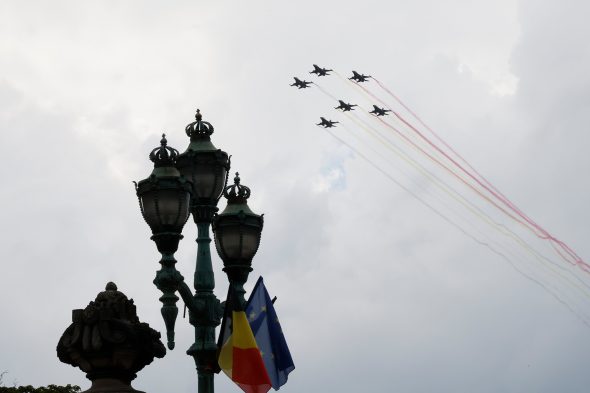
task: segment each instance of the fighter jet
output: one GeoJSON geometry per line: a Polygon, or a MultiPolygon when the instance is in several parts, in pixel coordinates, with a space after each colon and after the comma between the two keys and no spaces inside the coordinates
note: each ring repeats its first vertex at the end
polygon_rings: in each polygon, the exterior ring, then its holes
{"type": "Polygon", "coordinates": [[[336,121],[326,120],[325,118],[321,117],[320,116],[321,122],[315,125],[322,126],[325,128],[330,128],[335,127],[335,124],[340,123],[336,121]]]}
{"type": "Polygon", "coordinates": [[[295,86],[299,88],[300,89],[304,88],[308,88],[310,84],[314,83],[313,82],[309,82],[304,80],[303,81],[299,79],[296,77],[294,77],[295,82],[289,86],[295,86]]]}
{"type": "Polygon", "coordinates": [[[386,116],[387,114],[387,112],[391,112],[391,110],[381,108],[375,105],[372,106],[374,107],[373,111],[368,112],[374,114],[377,116],[386,116]]]}
{"type": "Polygon", "coordinates": [[[353,76],[348,79],[353,80],[357,82],[363,82],[367,81],[368,78],[371,78],[371,76],[363,75],[365,74],[360,74],[353,70],[353,76]]]}
{"type": "Polygon", "coordinates": [[[339,106],[335,107],[335,109],[340,109],[344,112],[354,110],[353,107],[355,107],[359,105],[345,103],[341,100],[339,100],[339,106]]]}
{"type": "Polygon", "coordinates": [[[317,76],[325,76],[330,74],[328,73],[334,70],[330,69],[322,68],[313,63],[314,70],[308,73],[313,74],[317,74],[317,76]]]}

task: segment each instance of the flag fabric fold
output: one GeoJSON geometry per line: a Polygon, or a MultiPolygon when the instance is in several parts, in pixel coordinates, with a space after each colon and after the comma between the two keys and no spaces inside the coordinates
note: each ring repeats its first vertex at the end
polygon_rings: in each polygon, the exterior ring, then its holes
{"type": "Polygon", "coordinates": [[[271,382],[248,320],[242,307],[230,288],[225,308],[225,312],[218,344],[220,350],[218,360],[220,369],[246,393],[267,393],[271,386],[271,382]]]}
{"type": "Polygon", "coordinates": [[[295,369],[294,364],[271,299],[265,287],[262,277],[259,277],[246,305],[246,314],[258,347],[262,356],[267,373],[274,389],[277,390],[287,382],[288,374],[295,369]]]}

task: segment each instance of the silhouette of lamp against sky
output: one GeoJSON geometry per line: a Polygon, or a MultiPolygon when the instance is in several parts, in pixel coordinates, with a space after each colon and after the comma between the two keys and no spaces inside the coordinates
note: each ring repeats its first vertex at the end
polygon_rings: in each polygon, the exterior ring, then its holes
{"type": "Polygon", "coordinates": [[[160,260],[161,267],[153,282],[162,293],[160,300],[162,304],[161,311],[166,327],[168,349],[174,349],[174,327],[178,312],[178,293],[189,311],[189,321],[195,330],[195,341],[186,352],[194,358],[197,369],[199,393],[214,393],[214,374],[219,372],[215,331],[223,315],[223,306],[213,292],[215,285],[210,249],[211,241],[209,227],[213,225],[216,248],[222,261],[230,283],[244,305],[244,285],[251,270],[252,260],[258,249],[263,225],[263,217],[254,213],[247,204],[251,189],[241,184],[237,172],[233,185],[227,186],[230,158],[227,153],[215,147],[210,140],[214,127],[203,119],[198,109],[194,121],[185,127],[185,132],[190,138],[190,144],[183,154],[168,145],[164,134],[158,147],[152,150],[149,156],[155,167],[149,177],[136,183],[136,190],[142,215],[152,232],[152,238],[162,256],[160,260]],[[184,278],[176,268],[174,255],[182,238],[182,230],[191,213],[198,230],[196,267],[194,275],[194,293],[185,282],[184,278]],[[219,215],[217,205],[222,195],[228,200],[227,207],[219,215]]]}

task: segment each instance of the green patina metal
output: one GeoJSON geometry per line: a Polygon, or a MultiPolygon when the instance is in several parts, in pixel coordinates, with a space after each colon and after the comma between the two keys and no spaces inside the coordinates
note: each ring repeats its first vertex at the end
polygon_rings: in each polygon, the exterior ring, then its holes
{"type": "MultiPolygon", "coordinates": [[[[190,322],[195,328],[195,341],[186,353],[194,358],[198,373],[199,392],[213,392],[213,380],[217,367],[217,347],[215,337],[215,329],[220,323],[223,312],[220,302],[214,294],[215,283],[210,250],[209,222],[197,221],[198,230],[197,245],[198,245],[196,267],[194,278],[194,285],[195,291],[194,302],[199,305],[200,312],[190,312],[189,317],[190,322]]],[[[208,208],[201,206],[195,206],[192,210],[208,208]]]]}
{"type": "MultiPolygon", "coordinates": [[[[214,130],[211,124],[202,120],[202,116],[197,109],[196,121],[186,126],[185,130],[190,139],[190,144],[184,153],[178,154],[177,150],[168,147],[164,135],[160,147],[153,150],[149,157],[154,163],[154,169],[150,177],[135,184],[142,214],[154,234],[152,238],[161,254],[161,269],[157,272],[154,283],[163,294],[160,298],[162,305],[161,312],[167,329],[168,347],[174,349],[174,327],[178,312],[176,304],[179,299],[177,291],[189,311],[189,321],[195,330],[195,340],[186,353],[194,358],[198,374],[198,393],[214,393],[214,375],[219,369],[217,363],[217,346],[215,338],[215,329],[220,323],[223,313],[223,308],[214,293],[215,283],[210,250],[211,239],[209,229],[218,210],[217,203],[226,190],[227,174],[230,168],[230,157],[211,143],[210,137],[214,130]],[[185,282],[183,276],[176,269],[174,256],[181,238],[182,228],[188,217],[186,209],[190,210],[198,229],[196,267],[194,277],[194,293],[185,282]],[[185,195],[190,195],[190,207],[183,203],[185,195]]],[[[245,272],[241,269],[242,274],[227,273],[232,286],[238,281],[241,290],[251,268],[251,257],[245,272]]],[[[259,217],[245,205],[241,210],[240,216],[259,217]]],[[[234,211],[226,209],[223,213],[232,218],[234,211]]]]}
{"type": "Polygon", "coordinates": [[[252,270],[251,266],[252,260],[258,249],[264,220],[262,215],[255,214],[249,207],[247,201],[251,193],[250,188],[241,184],[239,173],[235,173],[234,184],[226,187],[223,193],[228,202],[223,212],[215,216],[212,223],[215,236],[215,243],[217,251],[224,263],[224,268],[234,292],[238,295],[240,302],[245,305],[244,286],[249,274],[252,270]]]}
{"type": "Polygon", "coordinates": [[[186,135],[190,137],[190,143],[185,153],[190,151],[197,152],[209,152],[218,150],[212,143],[210,137],[214,131],[212,124],[202,120],[202,115],[198,108],[195,117],[195,122],[188,124],[185,128],[186,135]]]}
{"type": "Polygon", "coordinates": [[[175,345],[174,340],[174,328],[178,312],[176,304],[179,299],[176,293],[179,283],[183,282],[184,278],[175,268],[176,261],[173,256],[173,253],[163,251],[160,263],[162,267],[157,273],[153,282],[156,286],[163,294],[159,299],[162,303],[161,313],[165,323],[167,336],[167,345],[170,350],[174,349],[175,345]]]}
{"type": "Polygon", "coordinates": [[[230,158],[227,153],[215,147],[211,142],[211,136],[214,131],[213,127],[210,123],[203,121],[201,113],[197,110],[195,121],[185,126],[185,132],[190,138],[190,143],[186,151],[179,155],[176,161],[176,167],[184,177],[192,183],[192,202],[195,207],[191,210],[195,221],[211,222],[213,215],[217,210],[216,206],[226,184],[227,180],[227,174],[230,168],[230,158]]]}
{"type": "Polygon", "coordinates": [[[214,273],[213,273],[210,249],[211,237],[210,239],[209,230],[210,224],[206,222],[197,222],[198,234],[196,241],[198,246],[197,253],[196,269],[194,279],[194,287],[197,293],[212,293],[215,287],[214,273]]]}
{"type": "Polygon", "coordinates": [[[136,189],[142,214],[152,231],[153,235],[151,239],[155,242],[162,257],[160,261],[161,268],[157,273],[153,283],[164,293],[160,298],[162,305],[161,312],[167,329],[167,345],[169,349],[174,349],[174,327],[178,312],[176,304],[179,299],[175,294],[179,285],[183,281],[183,277],[175,268],[176,261],[174,255],[182,238],[181,231],[189,216],[189,209],[191,186],[174,166],[179,151],[168,146],[166,138],[162,135],[161,145],[150,152],[150,160],[154,162],[154,168],[150,176],[136,184],[136,189]]]}

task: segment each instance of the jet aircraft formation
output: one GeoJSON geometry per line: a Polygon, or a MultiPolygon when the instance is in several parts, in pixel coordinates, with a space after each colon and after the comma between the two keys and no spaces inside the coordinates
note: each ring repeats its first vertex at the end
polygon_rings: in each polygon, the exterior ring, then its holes
{"type": "Polygon", "coordinates": [[[366,82],[368,78],[371,78],[371,76],[363,75],[365,74],[360,74],[353,70],[353,76],[348,79],[353,80],[360,83],[361,82],[366,82]]]}
{"type": "Polygon", "coordinates": [[[314,83],[313,82],[302,80],[301,80],[296,77],[294,77],[295,82],[289,86],[295,86],[299,88],[300,89],[304,88],[308,88],[310,84],[314,83]]]}
{"type": "Polygon", "coordinates": [[[328,73],[334,70],[330,69],[322,68],[313,63],[314,70],[313,70],[308,73],[312,74],[316,74],[318,76],[325,76],[330,74],[328,73]]]}
{"type": "Polygon", "coordinates": [[[299,89],[313,87],[334,103],[336,110],[341,110],[345,114],[339,122],[321,116],[315,125],[344,145],[435,214],[465,235],[507,261],[515,270],[559,300],[562,304],[586,325],[590,328],[590,296],[581,290],[577,296],[572,285],[579,289],[584,289],[568,278],[575,278],[583,285],[590,289],[590,263],[586,263],[573,249],[535,222],[485,178],[438,134],[425,123],[394,93],[375,77],[352,71],[352,76],[343,77],[335,70],[324,68],[314,64],[310,73],[319,78],[335,75],[346,88],[340,91],[355,91],[370,99],[371,105],[365,106],[347,102],[345,97],[339,97],[318,82],[310,82],[296,78],[292,86],[299,89]],[[367,119],[355,115],[361,111],[375,118],[367,119]],[[567,273],[567,277],[544,262],[548,262],[567,273]],[[332,127],[343,127],[345,132],[333,132],[332,127]],[[547,255],[543,250],[550,250],[549,246],[556,252],[547,255]],[[416,190],[415,186],[423,183],[428,186],[416,190]],[[456,208],[466,208],[465,214],[456,208]],[[424,178],[416,182],[416,175],[424,178]],[[508,249],[511,254],[503,254],[508,249]]]}
{"type": "MultiPolygon", "coordinates": [[[[334,70],[321,67],[313,63],[313,70],[308,73],[315,74],[319,77],[331,75],[329,74],[334,70]]],[[[352,75],[348,79],[357,83],[367,82],[369,78],[373,78],[369,75],[365,75],[353,70],[352,75]]],[[[295,82],[289,85],[302,89],[309,88],[313,82],[304,80],[294,77],[295,82]]],[[[342,100],[339,100],[339,105],[333,109],[339,109],[345,112],[355,110],[353,109],[359,105],[347,103],[342,100]]],[[[373,110],[368,112],[378,117],[388,115],[386,114],[392,110],[378,107],[377,105],[373,105],[373,110]]],[[[326,128],[334,127],[340,122],[328,120],[320,116],[321,122],[316,125],[326,128]]]]}
{"type": "Polygon", "coordinates": [[[336,126],[334,125],[340,122],[328,120],[323,117],[320,117],[321,121],[321,122],[315,125],[322,126],[325,128],[331,128],[336,126]]]}
{"type": "Polygon", "coordinates": [[[340,100],[339,101],[339,105],[333,109],[340,109],[344,112],[355,110],[352,108],[358,106],[359,105],[346,103],[344,101],[340,100]]]}
{"type": "Polygon", "coordinates": [[[381,108],[375,105],[372,106],[374,107],[373,111],[368,112],[377,116],[386,116],[387,114],[387,112],[391,112],[392,111],[384,108],[381,108]]]}

